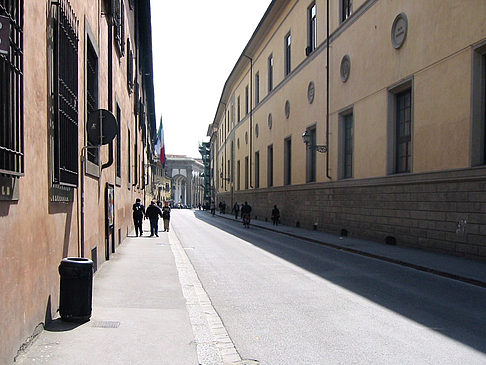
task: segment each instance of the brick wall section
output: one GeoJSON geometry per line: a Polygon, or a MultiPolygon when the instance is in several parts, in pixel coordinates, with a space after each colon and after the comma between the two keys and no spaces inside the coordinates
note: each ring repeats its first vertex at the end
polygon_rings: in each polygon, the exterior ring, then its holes
{"type": "Polygon", "coordinates": [[[397,245],[403,245],[478,259],[486,260],[486,168],[473,168],[464,170],[391,176],[381,178],[319,183],[235,192],[232,199],[231,193],[220,194],[217,199],[224,199],[229,207],[236,199],[240,204],[246,200],[252,205],[254,218],[261,220],[270,219],[272,206],[276,204],[280,210],[282,224],[311,229],[316,222],[318,230],[338,234],[345,228],[350,236],[384,242],[387,236],[395,237],[397,245]]]}

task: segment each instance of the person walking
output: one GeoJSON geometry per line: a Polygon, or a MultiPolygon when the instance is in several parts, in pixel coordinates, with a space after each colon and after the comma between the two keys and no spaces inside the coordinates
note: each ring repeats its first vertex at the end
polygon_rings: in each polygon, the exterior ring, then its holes
{"type": "Polygon", "coordinates": [[[164,232],[169,232],[170,214],[171,209],[170,208],[167,201],[163,203],[165,204],[164,205],[162,209],[162,216],[164,224],[164,232]]]}
{"type": "Polygon", "coordinates": [[[278,225],[280,217],[280,213],[279,210],[275,204],[274,207],[272,210],[271,216],[273,224],[274,225],[278,225]]]}
{"type": "Polygon", "coordinates": [[[233,214],[234,212],[235,218],[236,219],[238,219],[238,215],[239,213],[240,207],[236,201],[233,207],[232,212],[233,214]]]}
{"type": "Polygon", "coordinates": [[[151,233],[150,237],[153,237],[154,235],[158,237],[158,220],[159,216],[162,217],[162,213],[161,209],[157,206],[155,201],[153,199],[150,206],[146,209],[146,211],[145,215],[150,221],[151,233]]]}
{"type": "Polygon", "coordinates": [[[141,204],[141,202],[140,198],[137,198],[135,203],[132,208],[133,212],[133,219],[135,228],[136,236],[142,236],[143,235],[142,222],[145,215],[145,209],[144,205],[141,204]]]}
{"type": "Polygon", "coordinates": [[[210,211],[213,216],[215,215],[215,209],[216,209],[214,201],[212,201],[210,205],[210,211]]]}
{"type": "Polygon", "coordinates": [[[252,209],[250,205],[245,201],[241,208],[241,215],[243,222],[244,227],[249,228],[251,217],[251,211],[252,209]]]}

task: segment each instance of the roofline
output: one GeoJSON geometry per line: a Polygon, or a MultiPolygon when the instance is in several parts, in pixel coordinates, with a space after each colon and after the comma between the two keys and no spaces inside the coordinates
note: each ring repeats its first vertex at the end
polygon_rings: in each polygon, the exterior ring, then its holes
{"type": "MultiPolygon", "coordinates": [[[[217,125],[217,120],[220,113],[220,109],[224,99],[225,93],[230,82],[235,73],[236,70],[241,63],[245,60],[247,61],[247,53],[254,40],[263,26],[265,22],[269,16],[272,10],[277,2],[282,0],[272,0],[266,11],[263,16],[256,28],[247,44],[243,50],[236,63],[229,75],[224,85],[219,102],[218,103],[215,115],[212,126],[217,125]]],[[[208,137],[209,135],[209,131],[208,129],[208,137]]]]}

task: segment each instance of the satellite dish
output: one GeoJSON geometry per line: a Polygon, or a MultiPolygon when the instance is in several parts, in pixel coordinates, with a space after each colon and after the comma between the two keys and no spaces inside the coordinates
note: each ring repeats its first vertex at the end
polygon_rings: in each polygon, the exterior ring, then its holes
{"type": "Polygon", "coordinates": [[[110,143],[114,139],[118,132],[118,125],[115,116],[109,111],[105,109],[98,109],[90,114],[88,117],[87,129],[87,133],[88,141],[92,144],[96,146],[105,145],[110,143]]]}

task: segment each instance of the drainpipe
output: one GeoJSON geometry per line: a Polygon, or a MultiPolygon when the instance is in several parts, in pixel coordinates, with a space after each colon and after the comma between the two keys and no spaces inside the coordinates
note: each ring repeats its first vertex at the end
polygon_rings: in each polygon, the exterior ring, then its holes
{"type": "Polygon", "coordinates": [[[249,125],[249,129],[250,133],[249,138],[249,184],[250,188],[255,188],[252,184],[252,143],[253,137],[252,139],[253,123],[253,102],[252,93],[253,87],[252,83],[253,79],[253,59],[245,54],[243,54],[243,56],[250,60],[250,106],[249,125]]]}
{"type": "Polygon", "coordinates": [[[330,8],[330,0],[327,0],[327,45],[326,54],[327,60],[326,71],[327,75],[326,80],[327,80],[326,91],[327,102],[326,103],[326,144],[327,148],[326,159],[326,175],[328,179],[332,179],[329,173],[329,150],[330,152],[329,145],[329,113],[330,109],[329,105],[330,101],[330,94],[329,96],[330,84],[329,78],[330,72],[330,66],[329,62],[330,56],[330,41],[329,37],[330,31],[329,32],[330,14],[329,16],[330,8]]]}

